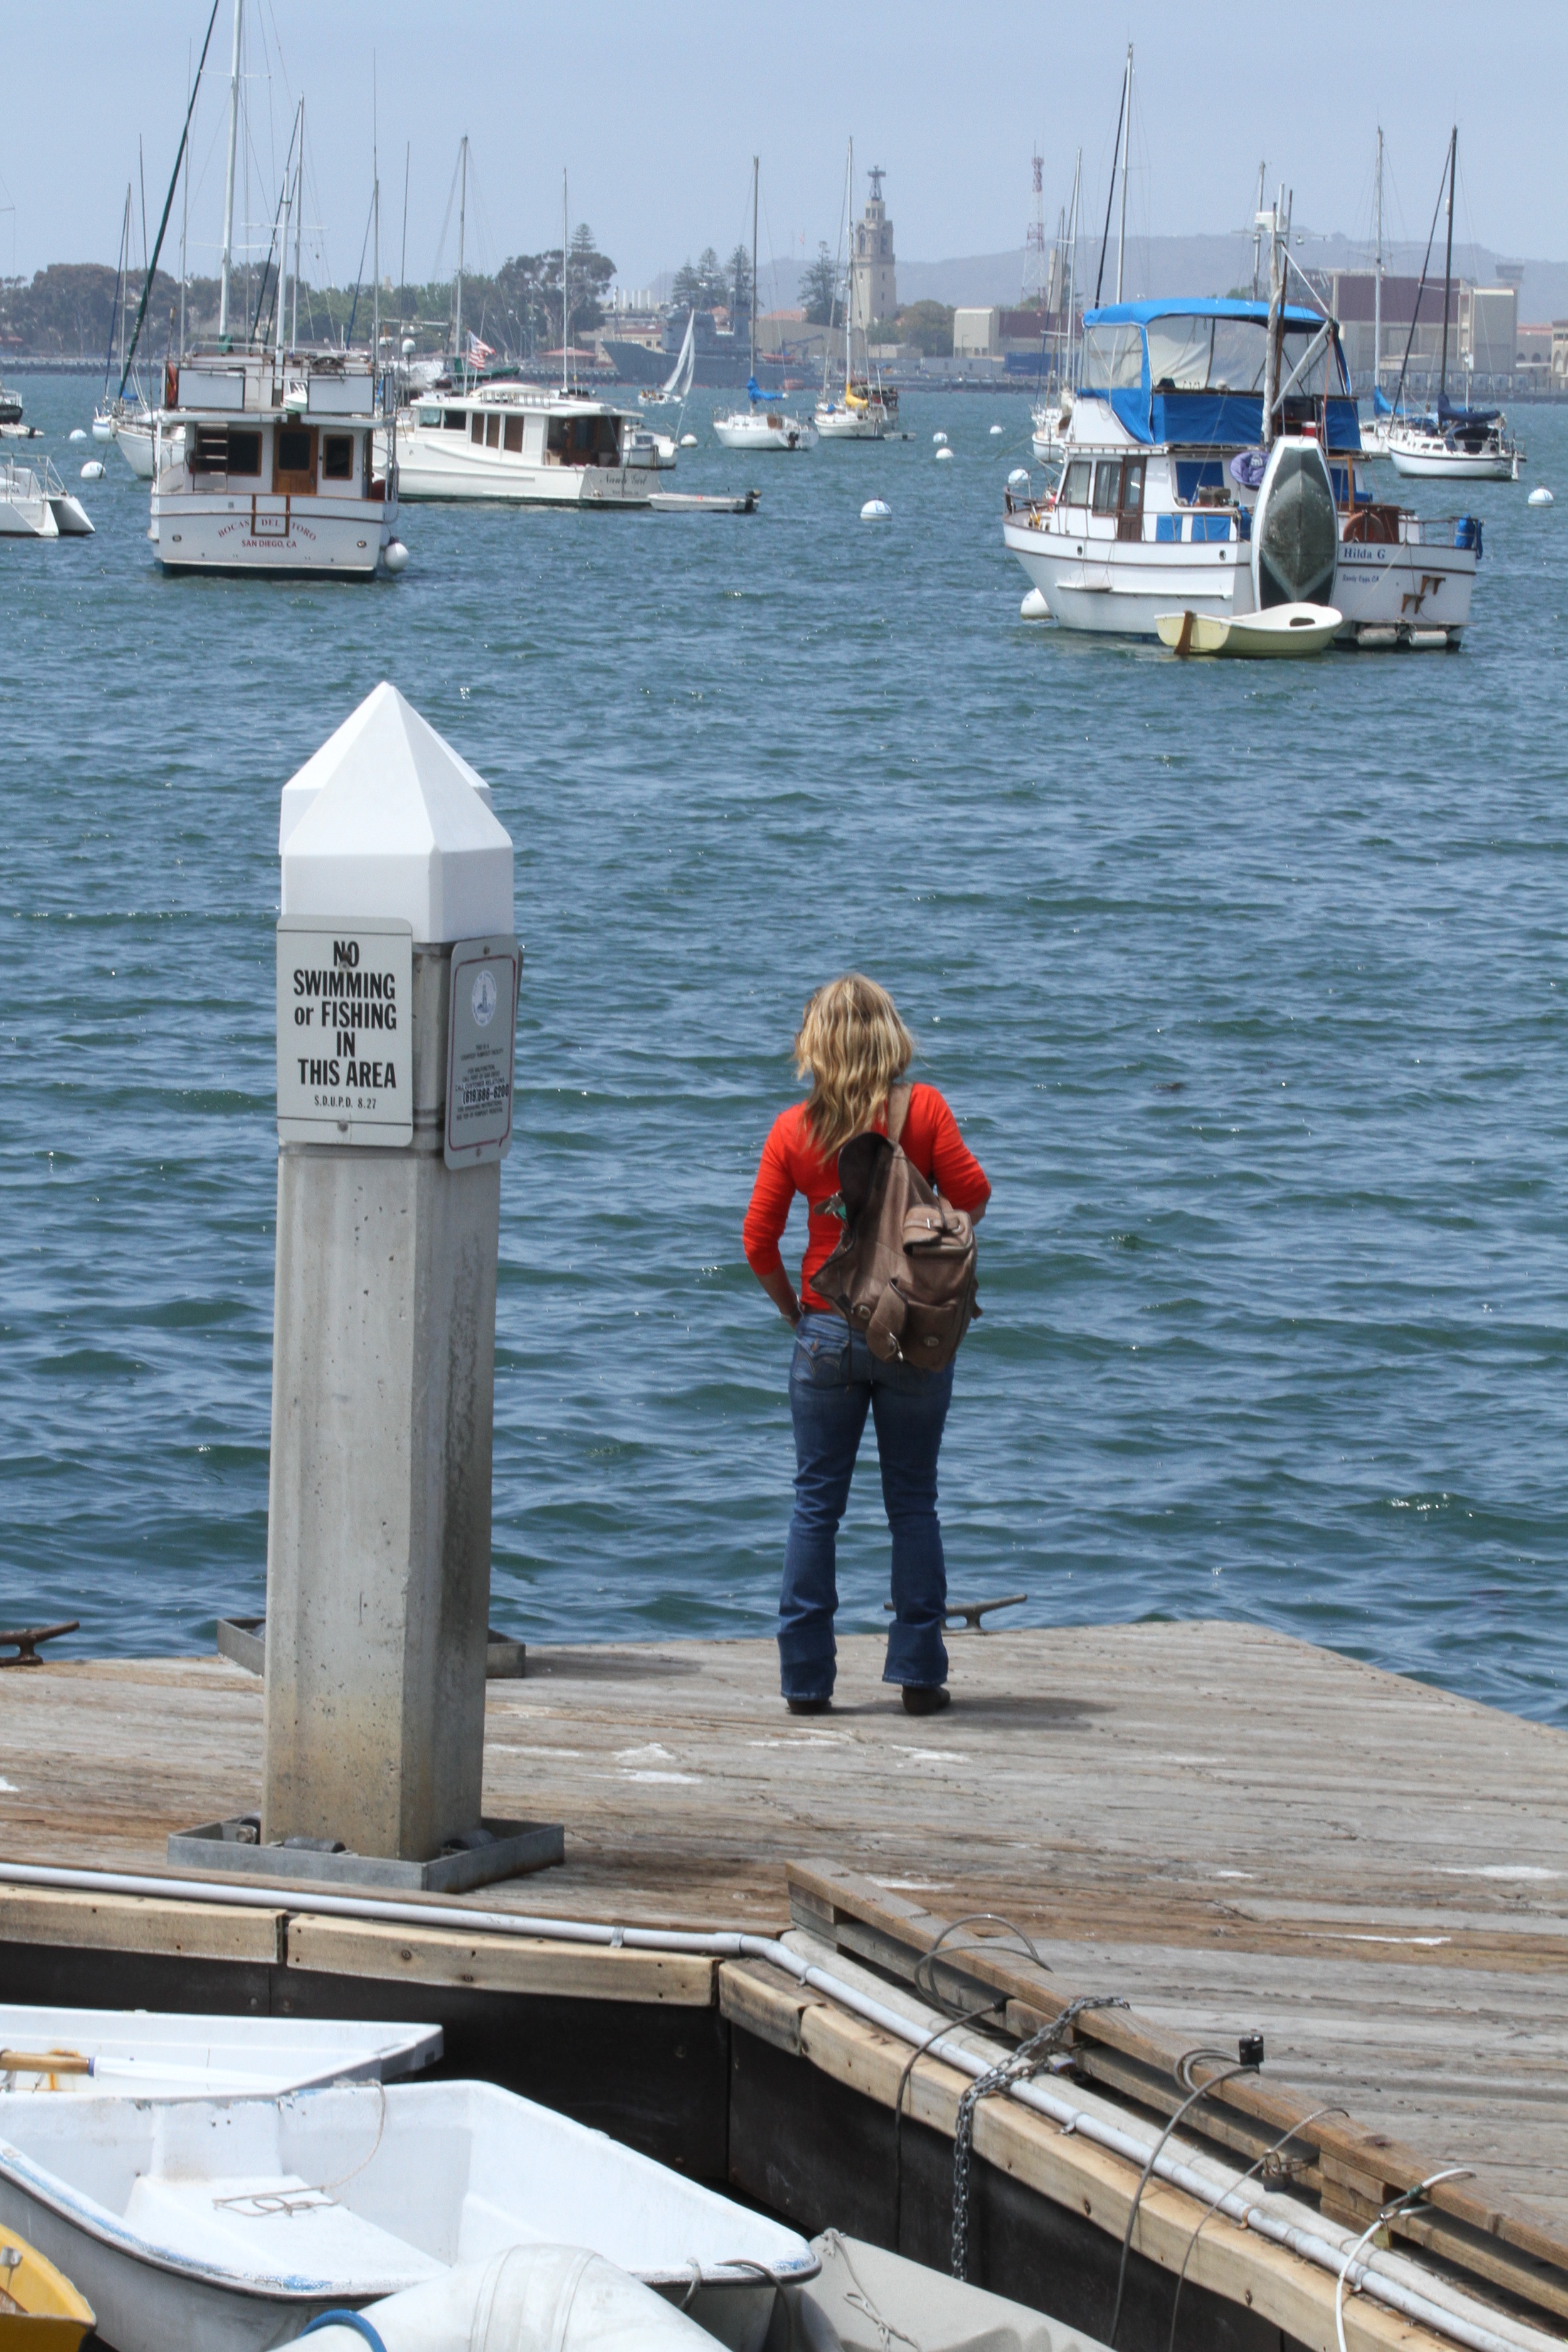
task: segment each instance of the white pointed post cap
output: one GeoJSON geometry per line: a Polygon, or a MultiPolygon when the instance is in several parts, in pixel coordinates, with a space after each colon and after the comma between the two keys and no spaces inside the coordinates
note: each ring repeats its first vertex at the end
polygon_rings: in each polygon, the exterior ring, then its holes
{"type": "Polygon", "coordinates": [[[281,910],[284,914],[407,919],[416,941],[438,943],[511,932],[514,919],[512,842],[491,811],[489,787],[390,683],[382,682],[284,787],[280,814],[281,910]]]}

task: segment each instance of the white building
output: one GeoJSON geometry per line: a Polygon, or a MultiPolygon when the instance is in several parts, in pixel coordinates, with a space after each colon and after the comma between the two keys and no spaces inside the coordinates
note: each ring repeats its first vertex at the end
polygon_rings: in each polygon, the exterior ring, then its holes
{"type": "Polygon", "coordinates": [[[856,322],[861,330],[874,321],[891,319],[898,310],[893,226],[887,216],[881,193],[884,167],[870,167],[871,194],[861,220],[854,225],[853,267],[856,322]]]}
{"type": "Polygon", "coordinates": [[[956,308],[953,316],[953,355],[955,359],[995,356],[1001,349],[1000,310],[993,308],[956,308]]]}

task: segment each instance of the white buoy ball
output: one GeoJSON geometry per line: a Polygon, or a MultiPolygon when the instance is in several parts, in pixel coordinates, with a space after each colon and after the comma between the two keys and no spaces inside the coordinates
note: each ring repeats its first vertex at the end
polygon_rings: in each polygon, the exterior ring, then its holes
{"type": "Polygon", "coordinates": [[[1547,487],[1540,486],[1531,491],[1526,503],[1533,507],[1545,507],[1554,503],[1552,492],[1547,487]]]}
{"type": "Polygon", "coordinates": [[[73,443],[84,442],[88,436],[86,428],[77,427],[70,432],[68,438],[73,443]]]}
{"type": "Polygon", "coordinates": [[[1013,469],[1007,478],[1007,486],[1011,490],[1028,487],[1030,480],[1029,469],[1020,467],[1013,469]]]}
{"type": "Polygon", "coordinates": [[[932,443],[939,446],[946,445],[949,437],[945,431],[938,429],[932,433],[932,443]]]}
{"type": "Polygon", "coordinates": [[[114,427],[110,419],[95,416],[91,428],[92,437],[100,441],[109,441],[114,437],[114,427]]]}
{"type": "Polygon", "coordinates": [[[699,446],[699,438],[695,433],[689,432],[680,436],[679,446],[683,448],[692,448],[699,446]]]}
{"type": "Polygon", "coordinates": [[[942,446],[936,450],[935,455],[937,462],[952,462],[953,453],[950,446],[942,446]]]}
{"type": "Polygon", "coordinates": [[[860,520],[880,520],[890,519],[892,510],[888,502],[879,499],[872,499],[865,502],[860,510],[860,520]]]}
{"type": "Polygon", "coordinates": [[[1023,599],[1020,607],[1020,616],[1026,620],[1036,621],[1050,618],[1049,607],[1041,591],[1036,588],[1028,592],[1023,599]]]}
{"type": "Polygon", "coordinates": [[[400,541],[395,539],[387,543],[383,559],[386,571],[394,576],[400,574],[406,567],[409,559],[407,547],[400,541]]]}
{"type": "Polygon", "coordinates": [[[84,480],[94,481],[103,478],[105,468],[102,461],[89,460],[80,467],[80,478],[84,480]]]}
{"type": "Polygon", "coordinates": [[[1000,436],[1003,431],[1003,425],[994,423],[989,429],[991,437],[1000,436]]]}

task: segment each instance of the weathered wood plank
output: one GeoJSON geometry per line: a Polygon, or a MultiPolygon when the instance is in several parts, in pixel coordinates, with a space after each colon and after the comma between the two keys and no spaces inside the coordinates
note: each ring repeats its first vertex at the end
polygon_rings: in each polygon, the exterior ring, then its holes
{"type": "Polygon", "coordinates": [[[340,1975],[590,2000],[610,2000],[697,2008],[713,2006],[717,1964],[711,1958],[548,1941],[503,1934],[464,1936],[455,1931],[295,1914],[287,1921],[286,1957],[288,1967],[340,1975]]]}
{"type": "Polygon", "coordinates": [[[272,1965],[282,1958],[285,1911],[259,1908],[223,1910],[201,1903],[59,1891],[6,1885],[0,1881],[0,1941],[96,1949],[110,1953],[144,1953],[272,1965]]]}

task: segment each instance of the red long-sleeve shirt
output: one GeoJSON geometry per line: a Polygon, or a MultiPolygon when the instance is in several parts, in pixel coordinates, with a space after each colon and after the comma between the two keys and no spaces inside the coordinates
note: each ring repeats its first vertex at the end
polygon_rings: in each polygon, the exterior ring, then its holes
{"type": "MultiPolygon", "coordinates": [[[[844,1227],[837,1217],[821,1211],[838,1191],[837,1154],[820,1150],[801,1102],[784,1111],[774,1122],[765,1143],[743,1227],[743,1244],[748,1263],[760,1278],[783,1269],[780,1244],[795,1192],[805,1193],[808,1206],[807,1244],[802,1265],[801,1294],[803,1306],[822,1311],[829,1305],[810,1288],[811,1278],[837,1246],[844,1227]]],[[[964,1145],[949,1106],[934,1087],[914,1084],[900,1142],[907,1157],[932,1186],[955,1207],[971,1213],[989,1200],[991,1188],[982,1167],[964,1145]]],[[[886,1131],[885,1109],[875,1122],[877,1131],[886,1131]]]]}

